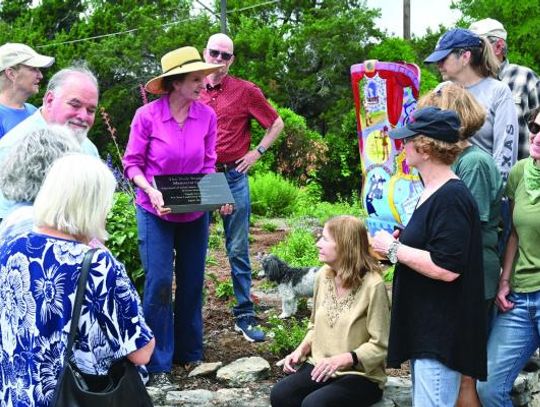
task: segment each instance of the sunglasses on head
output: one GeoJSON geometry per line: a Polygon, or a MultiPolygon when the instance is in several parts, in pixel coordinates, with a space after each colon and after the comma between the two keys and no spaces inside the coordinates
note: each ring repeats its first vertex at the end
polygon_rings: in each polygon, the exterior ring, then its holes
{"type": "Polygon", "coordinates": [[[531,134],[535,135],[539,133],[540,131],[540,124],[535,122],[536,121],[529,121],[527,125],[529,130],[531,134]]]}
{"type": "Polygon", "coordinates": [[[227,61],[231,59],[233,55],[232,53],[223,52],[218,50],[210,49],[208,51],[209,55],[213,58],[217,58],[220,54],[223,60],[227,61]]]}

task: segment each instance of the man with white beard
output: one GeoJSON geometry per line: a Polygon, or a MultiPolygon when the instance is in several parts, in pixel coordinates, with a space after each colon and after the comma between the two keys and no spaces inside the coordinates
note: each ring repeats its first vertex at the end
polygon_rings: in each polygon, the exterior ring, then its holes
{"type": "MultiPolygon", "coordinates": [[[[88,132],[94,123],[99,94],[97,79],[92,72],[85,67],[79,66],[73,66],[61,70],[52,76],[43,99],[43,104],[37,111],[6,134],[0,141],[0,163],[3,162],[15,144],[26,135],[40,128],[44,128],[49,124],[55,124],[64,125],[72,131],[74,135],[81,144],[81,149],[83,153],[97,157],[99,156],[96,146],[86,137],[88,132]]],[[[13,203],[0,194],[0,219],[4,218],[11,211],[13,203]]]]}

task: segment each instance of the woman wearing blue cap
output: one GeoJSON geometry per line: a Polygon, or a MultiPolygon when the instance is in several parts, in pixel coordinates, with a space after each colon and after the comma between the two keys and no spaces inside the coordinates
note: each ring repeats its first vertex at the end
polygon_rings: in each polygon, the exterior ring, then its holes
{"type": "Polygon", "coordinates": [[[403,140],[407,164],[418,169],[424,182],[424,190],[409,222],[403,231],[392,235],[385,231],[377,232],[372,242],[373,248],[395,264],[390,332],[387,365],[398,368],[406,359],[411,361],[414,406],[454,407],[458,396],[462,373],[481,380],[486,379],[486,321],[483,302],[482,245],[479,213],[473,198],[467,187],[452,171],[450,166],[461,151],[458,141],[460,129],[460,121],[455,111],[430,107],[416,111],[407,126],[389,132],[390,138],[403,140]]]}
{"type": "Polygon", "coordinates": [[[496,79],[499,65],[497,60],[488,41],[469,30],[457,28],[448,31],[441,36],[433,53],[425,59],[424,63],[436,63],[443,79],[456,83],[466,88],[486,110],[487,116],[483,126],[473,136],[470,141],[492,155],[505,182],[507,180],[510,169],[517,159],[519,129],[516,110],[510,89],[506,84],[496,79]]]}

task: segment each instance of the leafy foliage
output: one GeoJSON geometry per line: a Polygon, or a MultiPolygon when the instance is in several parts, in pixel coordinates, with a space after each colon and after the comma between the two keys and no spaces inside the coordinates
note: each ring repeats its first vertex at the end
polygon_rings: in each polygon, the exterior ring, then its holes
{"type": "Polygon", "coordinates": [[[538,12],[538,2],[529,0],[516,2],[511,2],[504,0],[456,0],[455,7],[461,11],[464,16],[462,23],[466,28],[471,22],[488,17],[496,19],[502,23],[508,33],[507,44],[508,42],[509,58],[511,62],[528,66],[538,72],[540,71],[540,56],[537,49],[537,40],[540,35],[540,16],[538,12]]]}
{"type": "Polygon", "coordinates": [[[316,240],[315,237],[311,231],[303,228],[297,228],[292,230],[285,240],[279,243],[271,249],[271,253],[276,255],[291,265],[297,267],[312,266],[316,266],[320,264],[318,257],[318,251],[315,245],[316,240]]]}
{"type": "Polygon", "coordinates": [[[350,215],[362,217],[365,217],[366,215],[359,198],[356,194],[348,200],[340,199],[336,202],[332,203],[315,199],[307,193],[302,190],[297,201],[295,216],[298,218],[316,218],[322,226],[326,221],[332,217],[340,215],[350,215]]]}
{"type": "Polygon", "coordinates": [[[267,173],[255,175],[249,179],[251,196],[252,212],[255,214],[269,216],[288,216],[293,212],[296,198],[298,194],[298,189],[290,182],[278,175],[268,171],[267,173]]]}
{"type": "MultiPolygon", "coordinates": [[[[279,174],[288,179],[294,180],[301,186],[318,179],[319,170],[327,161],[328,146],[323,138],[319,133],[308,128],[305,118],[286,108],[278,108],[277,110],[285,124],[283,132],[271,148],[259,161],[259,166],[254,170],[265,171],[270,170],[279,174]]],[[[265,133],[259,125],[255,123],[253,134],[253,144],[257,145],[265,133]]]]}
{"type": "Polygon", "coordinates": [[[325,200],[332,202],[336,201],[339,196],[349,196],[355,191],[359,191],[361,186],[360,156],[358,143],[357,128],[354,109],[349,108],[346,114],[342,112],[341,116],[342,122],[340,128],[335,131],[329,132],[325,135],[324,139],[328,147],[328,160],[323,164],[318,173],[318,179],[321,185],[323,193],[321,197],[325,200]]]}
{"type": "Polygon", "coordinates": [[[266,346],[269,351],[274,354],[280,356],[284,356],[294,350],[301,342],[306,335],[309,319],[297,320],[295,317],[284,320],[279,318],[274,314],[269,316],[269,318],[264,329],[267,334],[271,339],[266,346]]]}
{"type": "Polygon", "coordinates": [[[415,62],[419,67],[421,72],[420,91],[421,94],[428,92],[436,86],[439,81],[439,75],[423,64],[423,60],[431,53],[439,36],[438,31],[435,35],[429,31],[425,38],[430,38],[430,40],[425,42],[425,48],[420,51],[415,42],[411,42],[395,37],[390,37],[386,39],[372,48],[369,53],[369,58],[385,61],[396,61],[415,62]]]}
{"type": "Polygon", "coordinates": [[[234,293],[233,286],[231,278],[227,278],[223,280],[219,280],[217,276],[213,273],[208,273],[207,276],[214,283],[215,291],[215,296],[222,300],[227,300],[234,297],[234,293]]]}
{"type": "Polygon", "coordinates": [[[115,195],[114,205],[107,218],[107,230],[109,234],[109,238],[106,245],[115,257],[125,265],[127,272],[134,284],[140,294],[142,294],[144,285],[144,274],[140,260],[138,248],[138,238],[134,203],[131,195],[124,192],[117,192],[115,195]]]}

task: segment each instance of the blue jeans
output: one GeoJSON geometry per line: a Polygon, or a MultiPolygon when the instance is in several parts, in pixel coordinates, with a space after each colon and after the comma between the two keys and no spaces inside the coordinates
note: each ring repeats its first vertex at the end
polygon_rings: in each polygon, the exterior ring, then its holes
{"type": "Polygon", "coordinates": [[[251,204],[248,179],[247,175],[233,169],[225,172],[225,175],[235,201],[234,210],[231,215],[223,216],[223,223],[226,242],[226,248],[231,269],[234,293],[237,301],[236,305],[233,309],[234,317],[249,315],[254,315],[253,304],[250,297],[251,281],[251,269],[249,255],[249,234],[250,208],[251,204]]]}
{"type": "Polygon", "coordinates": [[[512,292],[507,298],[514,303],[514,308],[504,313],[499,313],[494,322],[488,343],[487,355],[488,359],[488,373],[487,382],[478,382],[477,387],[479,397],[484,406],[512,407],[510,392],[518,375],[540,344],[540,291],[530,293],[518,293],[512,292]]]}
{"type": "Polygon", "coordinates": [[[203,359],[202,293],[204,280],[205,261],[208,241],[208,227],[209,219],[206,213],[195,221],[183,223],[168,222],[137,206],[137,217],[140,255],[145,274],[145,282],[143,304],[145,319],[155,335],[156,345],[150,361],[147,367],[149,373],[171,372],[173,360],[179,363],[203,359]],[[172,289],[173,263],[176,280],[176,285],[173,316],[172,289]]]}
{"type": "Polygon", "coordinates": [[[442,363],[435,359],[421,358],[421,359],[411,359],[411,366],[413,406],[418,407],[446,407],[454,407],[458,397],[461,377],[460,373],[449,368],[442,363]]]}

